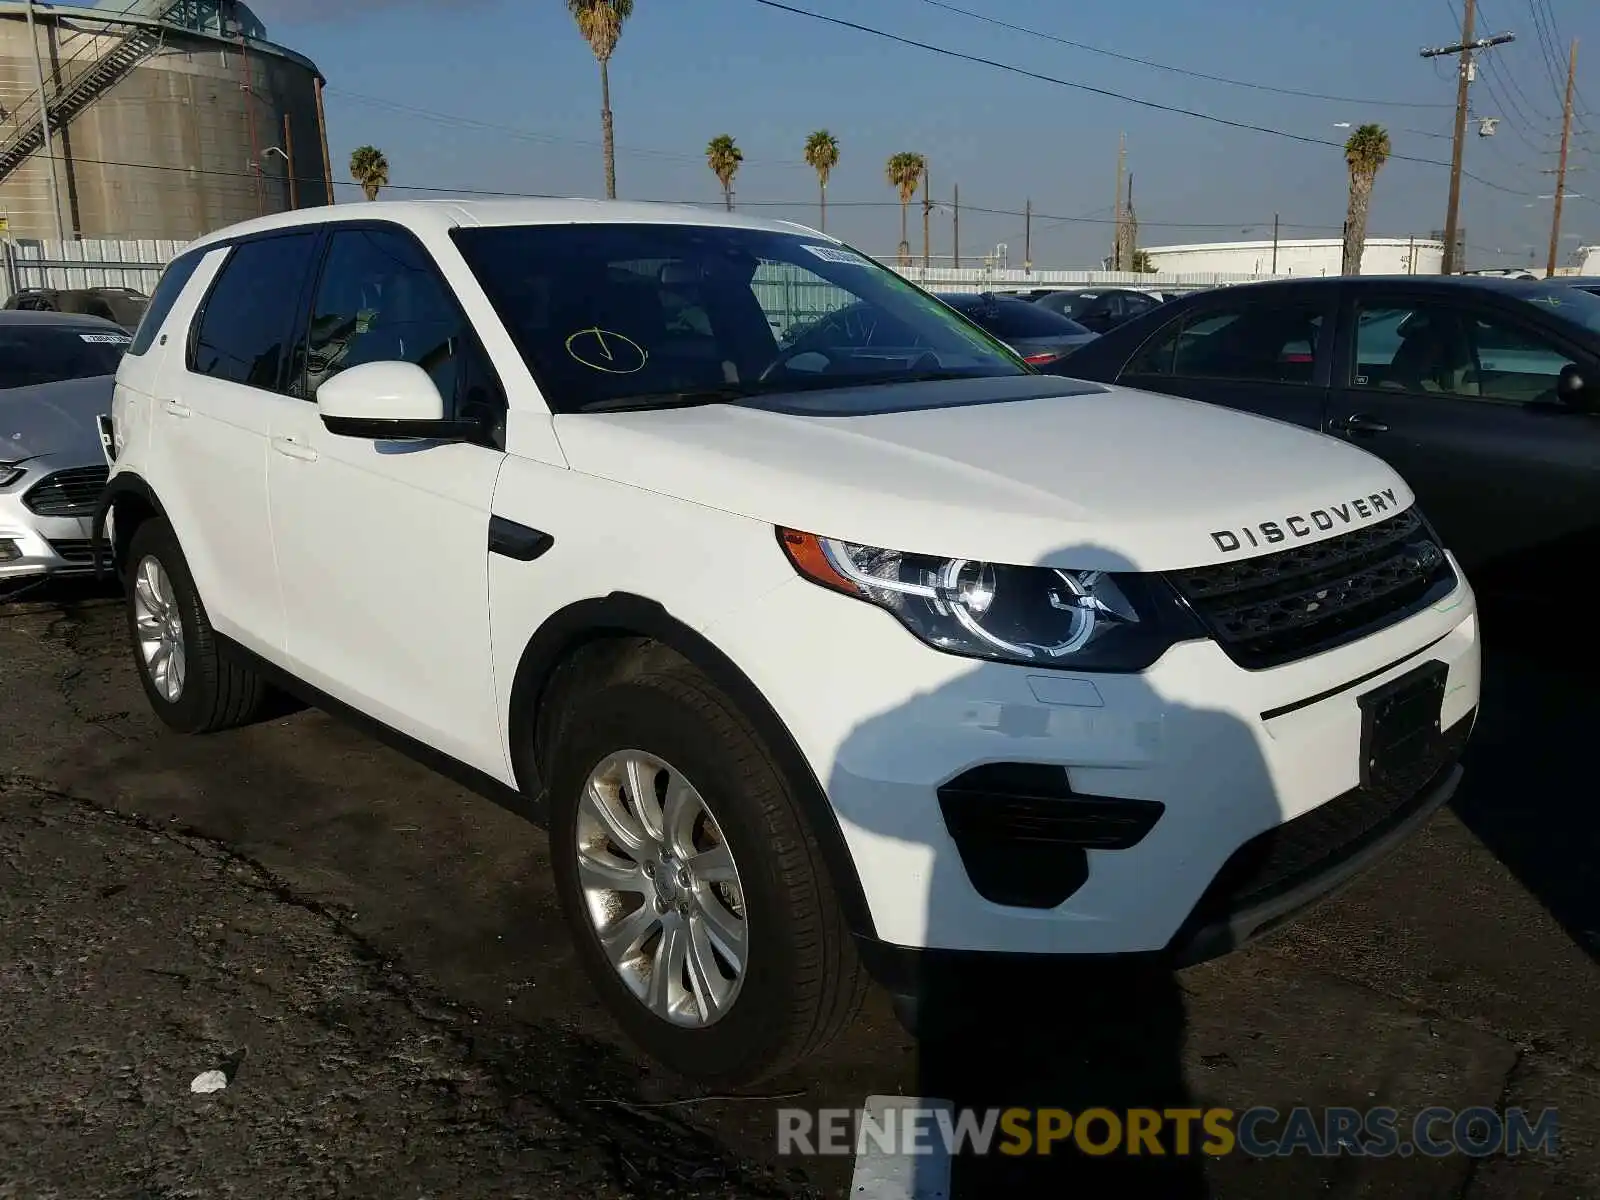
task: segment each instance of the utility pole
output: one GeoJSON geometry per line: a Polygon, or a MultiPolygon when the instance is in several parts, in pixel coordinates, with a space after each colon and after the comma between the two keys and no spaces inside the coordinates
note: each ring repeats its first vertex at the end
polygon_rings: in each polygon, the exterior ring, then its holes
{"type": "Polygon", "coordinates": [[[321,143],[322,161],[325,181],[326,203],[330,206],[335,203],[334,190],[323,97],[323,81],[319,74],[315,80],[315,90],[319,136],[321,143]]]}
{"type": "Polygon", "coordinates": [[[286,112],[283,119],[284,150],[288,172],[289,194],[289,204],[291,212],[298,209],[298,182],[296,174],[292,128],[290,115],[286,112]]]}
{"type": "Polygon", "coordinates": [[[1274,217],[1273,234],[1272,260],[1271,275],[1276,276],[1277,272],[1279,240],[1279,214],[1275,213],[1274,217]]]}
{"type": "Polygon", "coordinates": [[[1455,54],[1459,56],[1458,83],[1450,179],[1441,274],[1452,274],[1457,267],[1456,256],[1462,165],[1468,114],[1469,88],[1475,74],[1474,52],[1513,41],[1515,37],[1510,33],[1474,40],[1476,8],[1475,0],[1465,0],[1461,41],[1452,45],[1422,49],[1421,56],[1427,59],[1455,54]]]}
{"type": "Polygon", "coordinates": [[[923,256],[923,266],[925,270],[931,266],[931,235],[930,228],[932,207],[930,173],[925,166],[923,173],[923,233],[924,237],[923,256]]]}
{"type": "Polygon", "coordinates": [[[1117,166],[1115,213],[1113,240],[1113,252],[1110,265],[1112,271],[1122,270],[1121,256],[1123,213],[1124,178],[1126,151],[1126,134],[1119,135],[1119,146],[1117,166]]]}
{"type": "Polygon", "coordinates": [[[953,214],[953,264],[955,269],[960,269],[961,264],[960,253],[959,220],[959,187],[957,183],[954,187],[953,214]]]}
{"type": "Polygon", "coordinates": [[[57,242],[65,242],[65,236],[57,177],[57,165],[54,153],[47,96],[41,56],[38,44],[33,0],[26,0],[25,5],[26,22],[33,49],[40,122],[43,136],[43,148],[48,179],[50,199],[57,242]]]}
{"type": "Polygon", "coordinates": [[[1025,238],[1024,267],[1025,273],[1031,273],[1032,266],[1031,251],[1031,198],[1025,202],[1025,238]]]}
{"type": "Polygon", "coordinates": [[[1572,41],[1569,56],[1569,69],[1566,86],[1562,136],[1556,185],[1554,191],[1552,224],[1547,263],[1547,276],[1554,276],[1557,266],[1562,212],[1573,109],[1576,58],[1578,42],[1576,38],[1572,41]]]}

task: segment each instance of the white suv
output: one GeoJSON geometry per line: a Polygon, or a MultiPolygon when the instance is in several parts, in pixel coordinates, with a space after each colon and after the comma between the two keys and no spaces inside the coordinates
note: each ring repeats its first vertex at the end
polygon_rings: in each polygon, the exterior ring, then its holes
{"type": "Polygon", "coordinates": [[[199,733],[247,722],[273,686],[364,721],[458,778],[549,825],[558,888],[593,982],[637,1042],[681,1073],[750,1081],[815,1052],[850,1019],[869,973],[905,999],[975,966],[1111,958],[1183,963],[1218,954],[1308,904],[1393,844],[1451,795],[1479,701],[1479,645],[1473,594],[1395,474],[1375,457],[1290,425],[1172,398],[1041,375],[948,307],[830,237],[790,223],[623,202],[377,203],[268,217],[201,238],[169,267],[119,373],[113,415],[114,469],[100,517],[125,589],[137,664],[152,706],[172,728],[199,733]]]}

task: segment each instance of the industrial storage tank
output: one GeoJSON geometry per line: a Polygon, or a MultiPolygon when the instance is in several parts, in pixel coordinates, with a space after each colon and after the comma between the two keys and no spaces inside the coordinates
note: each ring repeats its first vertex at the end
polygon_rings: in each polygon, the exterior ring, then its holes
{"type": "Polygon", "coordinates": [[[269,41],[260,20],[237,0],[110,0],[83,6],[0,0],[0,215],[11,238],[191,239],[230,223],[270,213],[331,203],[320,73],[310,59],[269,41]],[[41,94],[50,117],[48,130],[40,122],[41,94]]]}

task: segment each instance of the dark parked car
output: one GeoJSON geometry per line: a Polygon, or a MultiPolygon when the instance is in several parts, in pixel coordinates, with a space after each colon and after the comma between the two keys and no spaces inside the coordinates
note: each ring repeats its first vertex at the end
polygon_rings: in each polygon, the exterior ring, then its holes
{"type": "Polygon", "coordinates": [[[1093,332],[1104,333],[1161,305],[1163,300],[1133,288],[1091,288],[1050,291],[1033,299],[1035,304],[1049,311],[1068,317],[1093,332]]]}
{"type": "Polygon", "coordinates": [[[1318,429],[1366,448],[1396,467],[1417,494],[1421,508],[1479,585],[1549,598],[1569,592],[1577,571],[1600,551],[1600,297],[1579,287],[1492,278],[1396,276],[1251,283],[1177,300],[1096,340],[1072,358],[1073,376],[1199,399],[1318,429]]]}
{"type": "Polygon", "coordinates": [[[20,290],[7,298],[3,308],[16,310],[55,312],[99,317],[119,325],[131,333],[135,330],[149,301],[149,297],[134,289],[124,287],[102,286],[76,289],[32,288],[20,290]]]}
{"type": "Polygon", "coordinates": [[[1057,374],[1064,359],[1097,337],[1094,333],[1074,321],[1042,309],[1024,300],[988,293],[936,293],[938,298],[1008,345],[1036,369],[1057,374]]]}

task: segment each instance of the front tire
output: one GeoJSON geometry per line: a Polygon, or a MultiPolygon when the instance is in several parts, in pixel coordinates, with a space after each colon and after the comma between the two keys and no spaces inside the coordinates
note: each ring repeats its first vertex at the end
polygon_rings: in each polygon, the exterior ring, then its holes
{"type": "Polygon", "coordinates": [[[664,658],[650,665],[638,660],[571,698],[552,739],[551,838],[556,884],[585,969],[624,1031],[655,1059],[689,1079],[734,1086],[748,1084],[790,1068],[832,1041],[858,1010],[866,984],[816,843],[787,781],[735,707],[705,676],[680,659],[664,658]]]}
{"type": "Polygon", "coordinates": [[[174,533],[163,519],[151,519],[138,526],[130,540],[125,604],[136,665],[148,700],[161,721],[177,732],[198,735],[249,723],[261,708],[267,688],[255,672],[223,656],[174,533]]]}

